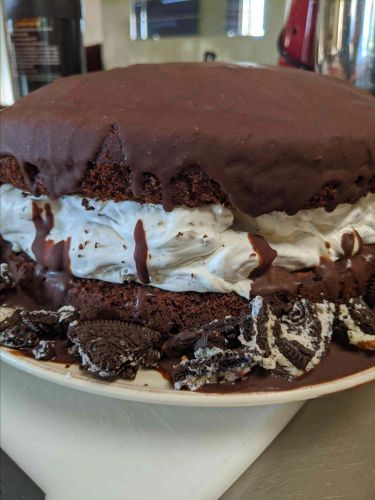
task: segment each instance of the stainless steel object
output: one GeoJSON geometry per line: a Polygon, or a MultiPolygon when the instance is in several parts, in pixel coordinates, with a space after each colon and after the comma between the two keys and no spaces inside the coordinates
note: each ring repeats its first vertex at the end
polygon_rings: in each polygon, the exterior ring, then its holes
{"type": "Polygon", "coordinates": [[[316,70],[321,73],[349,80],[354,85],[366,89],[375,94],[375,0],[320,0],[316,36],[316,70]]]}

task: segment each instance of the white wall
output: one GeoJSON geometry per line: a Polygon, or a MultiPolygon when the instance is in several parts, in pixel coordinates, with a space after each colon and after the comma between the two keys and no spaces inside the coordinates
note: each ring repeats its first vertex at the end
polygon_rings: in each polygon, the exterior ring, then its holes
{"type": "Polygon", "coordinates": [[[102,4],[102,0],[83,0],[83,11],[85,23],[84,28],[84,42],[85,46],[94,45],[103,43],[103,27],[102,4]]]}

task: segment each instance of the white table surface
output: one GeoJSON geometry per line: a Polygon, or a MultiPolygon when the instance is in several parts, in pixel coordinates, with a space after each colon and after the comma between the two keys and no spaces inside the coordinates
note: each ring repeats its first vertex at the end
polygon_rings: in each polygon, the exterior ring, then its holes
{"type": "Polygon", "coordinates": [[[241,475],[272,441],[301,407],[301,402],[253,408],[195,408],[162,406],[116,400],[85,393],[57,385],[27,374],[1,362],[1,446],[47,494],[47,500],[92,500],[161,499],[165,500],[216,499],[241,475]]]}

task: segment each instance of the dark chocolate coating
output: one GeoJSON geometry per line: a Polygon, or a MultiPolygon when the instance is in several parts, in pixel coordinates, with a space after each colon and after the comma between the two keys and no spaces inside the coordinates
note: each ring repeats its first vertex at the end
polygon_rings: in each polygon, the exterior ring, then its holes
{"type": "Polygon", "coordinates": [[[294,213],[303,207],[328,184],[334,193],[326,208],[331,210],[339,203],[354,202],[372,187],[375,171],[375,101],[372,96],[340,80],[302,71],[272,67],[246,67],[217,63],[178,63],[157,65],[138,65],[61,79],[24,97],[13,106],[1,112],[1,154],[14,156],[30,172],[30,164],[37,167],[51,195],[55,197],[72,192],[78,188],[90,162],[94,162],[104,140],[113,130],[118,135],[122,146],[122,161],[131,169],[131,186],[136,197],[142,191],[145,172],[159,177],[163,193],[163,204],[167,210],[173,207],[170,186],[170,180],[187,167],[199,167],[220,185],[234,207],[253,216],[278,210],[294,213]]]}

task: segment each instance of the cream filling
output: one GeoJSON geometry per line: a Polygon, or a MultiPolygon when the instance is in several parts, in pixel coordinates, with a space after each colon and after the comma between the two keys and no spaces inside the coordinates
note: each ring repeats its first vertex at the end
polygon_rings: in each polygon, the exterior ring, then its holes
{"type": "Polygon", "coordinates": [[[345,255],[342,240],[344,234],[352,235],[351,256],[358,252],[361,244],[375,244],[375,194],[369,194],[353,205],[343,203],[330,213],[321,208],[300,211],[294,217],[278,211],[255,218],[236,213],[223,206],[212,204],[191,208],[180,206],[169,212],[164,211],[161,205],[143,204],[129,201],[121,202],[88,200],[89,211],[82,205],[83,199],[78,196],[63,196],[57,200],[29,195],[6,183],[0,187],[1,204],[0,209],[1,234],[12,246],[14,251],[23,251],[35,260],[32,246],[36,232],[32,217],[32,207],[33,203],[42,210],[42,218],[46,217],[46,203],[50,205],[54,220],[54,224],[46,239],[57,243],[71,238],[69,253],[71,273],[76,277],[102,280],[113,283],[140,282],[134,255],[136,246],[134,232],[137,221],[142,220],[147,246],[147,266],[151,286],[177,292],[192,291],[204,293],[209,292],[234,292],[248,299],[252,281],[249,276],[259,266],[262,256],[257,253],[249,239],[249,233],[261,235],[278,254],[273,264],[292,271],[319,265],[321,255],[336,261],[345,255]]]}

